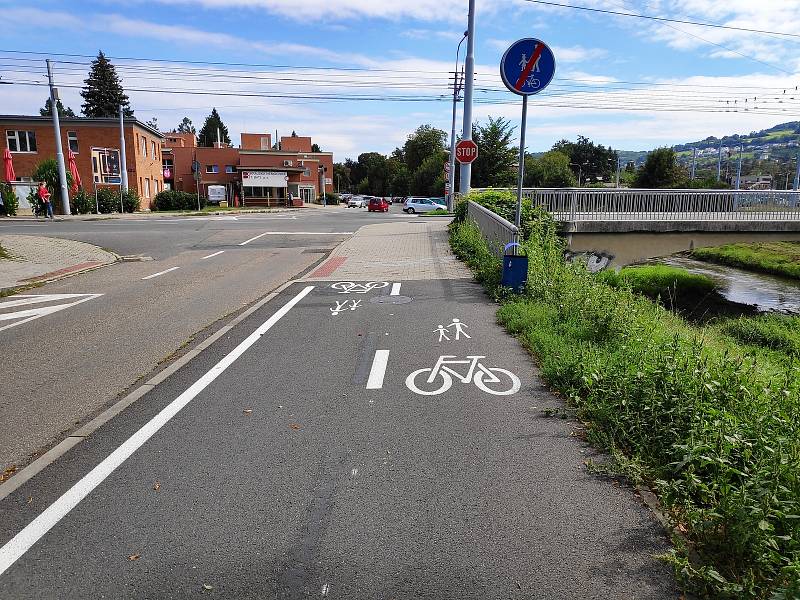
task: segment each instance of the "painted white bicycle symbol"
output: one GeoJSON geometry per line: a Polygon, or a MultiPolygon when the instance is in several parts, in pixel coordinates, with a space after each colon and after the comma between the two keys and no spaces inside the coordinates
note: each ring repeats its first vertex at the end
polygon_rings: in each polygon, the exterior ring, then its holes
{"type": "Polygon", "coordinates": [[[504,369],[495,367],[489,368],[478,362],[486,356],[466,356],[467,360],[459,359],[455,356],[440,356],[433,368],[423,368],[409,374],[405,383],[410,390],[418,394],[428,396],[441,394],[449,390],[453,383],[453,375],[464,384],[472,382],[484,392],[495,395],[510,395],[519,391],[521,383],[518,377],[509,371],[504,369]],[[468,370],[465,375],[459,373],[448,365],[469,365],[468,370]],[[430,374],[421,382],[426,389],[419,388],[416,379],[423,374],[430,374]],[[442,383],[438,388],[433,385],[437,378],[441,378],[442,383]]]}
{"type": "Polygon", "coordinates": [[[357,293],[361,294],[365,294],[374,289],[380,289],[388,286],[389,282],[378,282],[372,281],[362,284],[358,284],[354,282],[347,281],[345,282],[338,282],[331,285],[330,287],[336,290],[341,294],[357,293]]]}

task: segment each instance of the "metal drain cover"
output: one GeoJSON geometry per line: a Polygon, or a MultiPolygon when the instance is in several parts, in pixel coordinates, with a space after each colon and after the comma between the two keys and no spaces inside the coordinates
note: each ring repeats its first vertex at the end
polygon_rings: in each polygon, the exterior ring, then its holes
{"type": "Polygon", "coordinates": [[[376,304],[381,304],[396,305],[409,303],[412,301],[412,297],[402,296],[398,296],[382,295],[380,296],[376,296],[370,299],[370,302],[376,304]]]}

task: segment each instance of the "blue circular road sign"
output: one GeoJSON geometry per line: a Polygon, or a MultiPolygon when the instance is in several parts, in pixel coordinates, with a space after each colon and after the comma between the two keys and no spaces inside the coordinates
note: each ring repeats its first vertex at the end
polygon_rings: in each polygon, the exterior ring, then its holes
{"type": "Polygon", "coordinates": [[[526,38],[517,41],[508,48],[502,58],[500,66],[501,76],[504,83],[509,90],[517,94],[526,96],[538,93],[544,89],[553,79],[556,66],[554,54],[544,42],[534,38],[526,38]]]}

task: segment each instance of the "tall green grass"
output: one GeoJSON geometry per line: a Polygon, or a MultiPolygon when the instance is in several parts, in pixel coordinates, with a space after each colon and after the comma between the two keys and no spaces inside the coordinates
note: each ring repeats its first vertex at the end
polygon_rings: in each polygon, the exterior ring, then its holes
{"type": "MultiPolygon", "coordinates": [[[[545,214],[532,210],[525,245],[530,262],[526,292],[505,302],[498,311],[498,320],[533,352],[547,381],[562,392],[577,409],[593,443],[627,459],[658,493],[663,506],[682,535],[671,558],[679,576],[692,591],[708,598],[786,599],[800,597],[800,367],[795,363],[769,360],[769,355],[760,355],[758,360],[734,339],[713,328],[696,328],[626,287],[614,288],[588,273],[583,265],[565,263],[556,224],[545,214]]],[[[475,269],[476,275],[498,297],[500,266],[473,224],[459,219],[450,229],[454,252],[475,269]]]]}
{"type": "Polygon", "coordinates": [[[608,270],[603,271],[597,275],[603,282],[617,288],[628,286],[635,292],[646,296],[651,299],[659,299],[683,297],[694,299],[710,295],[717,291],[717,284],[710,277],[700,274],[691,273],[683,269],[667,265],[645,265],[622,268],[620,271],[608,270]]]}
{"type": "Polygon", "coordinates": [[[710,248],[700,248],[692,251],[691,256],[697,259],[759,272],[800,279],[800,242],[770,242],[772,243],[732,244],[710,248]]]}

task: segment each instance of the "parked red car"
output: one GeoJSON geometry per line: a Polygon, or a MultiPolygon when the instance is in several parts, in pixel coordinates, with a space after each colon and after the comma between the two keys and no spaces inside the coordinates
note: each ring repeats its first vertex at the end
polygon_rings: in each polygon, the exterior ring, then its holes
{"type": "Polygon", "coordinates": [[[368,210],[370,212],[374,211],[377,212],[389,212],[389,204],[384,198],[373,197],[369,199],[368,210]]]}

